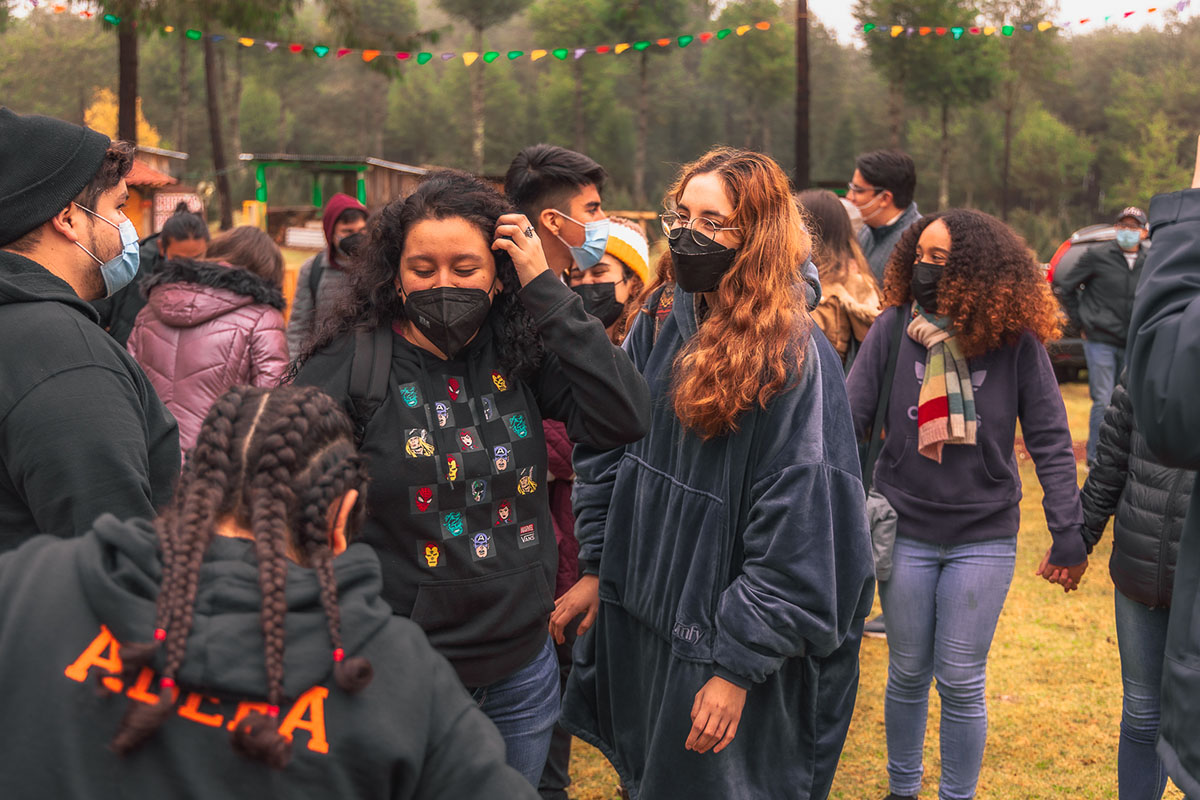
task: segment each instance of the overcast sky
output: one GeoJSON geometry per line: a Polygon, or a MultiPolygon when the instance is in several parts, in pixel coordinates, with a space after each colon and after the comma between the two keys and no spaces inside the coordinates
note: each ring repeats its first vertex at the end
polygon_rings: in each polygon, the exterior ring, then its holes
{"type": "MultiPolygon", "coordinates": [[[[1051,22],[1076,21],[1089,16],[1093,21],[1077,29],[1081,31],[1090,31],[1098,28],[1105,15],[1112,15],[1111,26],[1135,30],[1149,24],[1162,25],[1163,12],[1145,13],[1148,7],[1174,8],[1178,0],[1162,0],[1158,2],[1150,0],[1059,0],[1059,13],[1052,18],[1051,22]],[[1127,11],[1137,11],[1127,19],[1119,19],[1127,11]]],[[[825,25],[832,28],[842,42],[847,43],[857,40],[861,44],[861,37],[856,34],[856,23],[852,14],[854,3],[850,0],[808,0],[809,11],[825,25]]],[[[1195,0],[1181,13],[1184,19],[1196,18],[1200,0],[1195,0]]],[[[936,25],[939,21],[931,20],[930,25],[936,25]]],[[[1068,30],[1075,27],[1074,23],[1068,30]]]]}

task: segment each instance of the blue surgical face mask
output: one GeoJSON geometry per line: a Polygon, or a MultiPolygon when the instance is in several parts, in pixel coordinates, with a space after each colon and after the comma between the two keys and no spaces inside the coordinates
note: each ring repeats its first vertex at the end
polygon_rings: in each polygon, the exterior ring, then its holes
{"type": "Polygon", "coordinates": [[[583,270],[589,269],[599,263],[605,252],[609,236],[611,223],[607,218],[586,223],[582,223],[564,214],[557,212],[563,217],[580,226],[584,229],[584,242],[580,247],[571,246],[558,235],[559,240],[567,246],[576,265],[583,270]]]}
{"type": "Polygon", "coordinates": [[[1120,229],[1116,229],[1116,240],[1119,246],[1125,250],[1132,250],[1139,244],[1141,237],[1141,230],[1120,229]]]}
{"type": "Polygon", "coordinates": [[[75,243],[97,262],[101,264],[101,273],[106,289],[106,297],[110,297],[119,290],[132,282],[138,271],[140,260],[139,238],[136,229],[130,220],[125,219],[119,225],[91,210],[76,204],[81,209],[118,230],[122,245],[122,252],[107,262],[103,262],[94,254],[77,241],[75,243]]]}

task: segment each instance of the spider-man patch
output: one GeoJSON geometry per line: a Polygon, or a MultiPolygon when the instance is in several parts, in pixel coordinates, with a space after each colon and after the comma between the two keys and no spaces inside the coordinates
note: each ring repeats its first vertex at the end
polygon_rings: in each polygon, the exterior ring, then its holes
{"type": "Polygon", "coordinates": [[[437,505],[437,496],[436,487],[428,486],[410,488],[410,512],[416,514],[420,514],[438,510],[437,505]]]}

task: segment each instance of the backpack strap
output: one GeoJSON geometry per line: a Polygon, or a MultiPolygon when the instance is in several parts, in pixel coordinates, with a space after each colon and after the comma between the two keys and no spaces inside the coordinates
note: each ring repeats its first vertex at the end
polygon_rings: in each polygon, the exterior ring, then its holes
{"type": "Polygon", "coordinates": [[[664,285],[651,312],[654,318],[654,330],[652,343],[656,342],[663,325],[673,309],[673,304],[675,284],[669,283],[664,285]]]}
{"type": "Polygon", "coordinates": [[[312,307],[314,314],[317,306],[318,292],[321,279],[325,266],[326,253],[323,249],[313,260],[308,278],[308,286],[312,299],[312,307]]]}
{"type": "Polygon", "coordinates": [[[384,325],[372,331],[356,330],[349,383],[349,395],[353,405],[353,419],[356,441],[361,446],[367,425],[387,395],[391,362],[393,333],[390,326],[384,325]]]}
{"type": "Polygon", "coordinates": [[[887,364],[877,403],[876,411],[871,431],[871,439],[863,466],[862,480],[865,491],[869,493],[872,484],[874,467],[884,443],[884,422],[887,412],[897,367],[900,345],[907,326],[905,322],[905,306],[897,308],[895,327],[893,331],[887,364]]]}

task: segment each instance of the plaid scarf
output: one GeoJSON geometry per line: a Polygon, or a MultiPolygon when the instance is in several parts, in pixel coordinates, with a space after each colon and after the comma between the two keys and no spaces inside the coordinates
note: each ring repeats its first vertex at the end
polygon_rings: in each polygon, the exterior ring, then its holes
{"type": "Polygon", "coordinates": [[[915,341],[927,348],[927,359],[918,404],[918,453],[941,464],[943,447],[947,444],[975,445],[977,424],[970,369],[953,334],[946,329],[950,319],[929,315],[914,302],[912,319],[907,328],[907,334],[915,341]]]}

